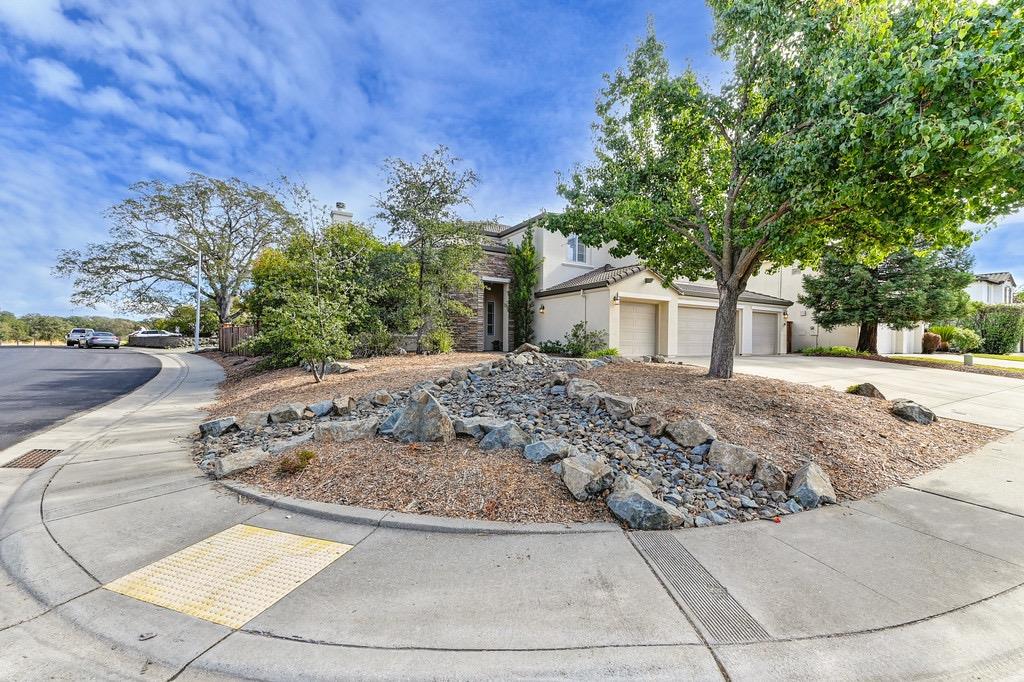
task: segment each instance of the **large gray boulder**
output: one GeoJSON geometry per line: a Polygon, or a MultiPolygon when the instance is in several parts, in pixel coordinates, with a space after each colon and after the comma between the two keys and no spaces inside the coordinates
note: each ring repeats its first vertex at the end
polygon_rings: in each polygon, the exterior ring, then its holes
{"type": "Polygon", "coordinates": [[[658,530],[675,528],[684,524],[685,516],[677,508],[655,498],[647,486],[621,474],[615,482],[615,489],[606,499],[607,506],[613,515],[632,529],[647,530],[658,530]]]}
{"type": "Polygon", "coordinates": [[[590,380],[574,377],[566,385],[566,396],[569,398],[585,398],[600,390],[600,386],[595,382],[590,380]]]}
{"type": "Polygon", "coordinates": [[[824,504],[835,504],[837,500],[836,493],[829,477],[820,466],[812,461],[794,472],[789,494],[805,509],[814,508],[824,504]]]}
{"type": "Polygon", "coordinates": [[[522,451],[530,441],[530,437],[514,422],[506,421],[502,425],[487,432],[485,436],[481,439],[479,445],[480,449],[485,451],[501,449],[517,449],[522,451]]]}
{"type": "Polygon", "coordinates": [[[628,419],[636,414],[638,403],[638,398],[606,393],[600,393],[603,408],[615,419],[628,419]]]}
{"type": "Polygon", "coordinates": [[[200,433],[202,437],[218,437],[226,433],[239,430],[236,417],[230,416],[202,422],[199,426],[200,433]]]}
{"type": "Polygon", "coordinates": [[[426,391],[421,391],[401,412],[400,416],[395,423],[391,435],[398,440],[406,443],[417,442],[449,442],[455,439],[455,433],[452,421],[445,409],[432,394],[426,391]]]}
{"type": "Polygon", "coordinates": [[[559,463],[562,481],[576,500],[583,501],[589,499],[610,487],[615,479],[615,473],[604,458],[582,454],[568,457],[559,463]]]}
{"type": "Polygon", "coordinates": [[[358,368],[348,363],[337,361],[332,361],[325,366],[325,374],[344,374],[357,371],[358,368]]]}
{"type": "Polygon", "coordinates": [[[549,463],[558,461],[574,455],[578,454],[578,450],[565,439],[556,438],[544,440],[526,445],[523,453],[526,458],[535,463],[549,463]]]}
{"type": "Polygon", "coordinates": [[[469,436],[478,439],[483,438],[487,433],[500,427],[507,421],[493,417],[458,417],[453,419],[454,430],[457,435],[469,436]]]}
{"type": "Polygon", "coordinates": [[[272,423],[284,423],[293,422],[301,420],[303,413],[305,409],[305,405],[298,403],[285,403],[274,406],[269,412],[269,418],[272,423]]]}
{"type": "Polygon", "coordinates": [[[242,428],[249,431],[261,429],[267,425],[269,421],[269,411],[251,411],[246,414],[241,423],[242,428]]]}
{"type": "Polygon", "coordinates": [[[848,391],[850,394],[859,396],[885,400],[885,396],[872,383],[862,383],[851,387],[848,391]]]}
{"type": "Polygon", "coordinates": [[[787,478],[786,473],[778,466],[762,457],[758,457],[753,474],[753,479],[763,484],[768,491],[779,490],[785,490],[787,478]]]}
{"type": "Polygon", "coordinates": [[[938,421],[937,416],[929,409],[909,399],[895,399],[892,403],[891,412],[896,416],[906,420],[926,425],[938,421]]]}
{"type": "Polygon", "coordinates": [[[391,435],[395,426],[402,415],[403,411],[402,409],[394,409],[389,415],[378,427],[378,433],[382,435],[391,435]]]}
{"type": "Polygon", "coordinates": [[[372,438],[376,434],[380,421],[375,415],[361,419],[342,421],[330,421],[317,423],[314,428],[314,439],[319,442],[345,442],[353,440],[372,438]]]}
{"type": "Polygon", "coordinates": [[[305,444],[312,440],[315,433],[311,430],[287,438],[274,440],[268,445],[268,449],[271,454],[280,454],[288,451],[305,444]]]}
{"type": "Polygon", "coordinates": [[[719,437],[712,427],[698,419],[691,419],[677,421],[666,425],[664,430],[668,437],[684,448],[692,448],[702,444],[709,440],[715,440],[719,437]]]}
{"type": "Polygon", "coordinates": [[[716,440],[712,444],[708,454],[708,462],[719,467],[725,472],[739,476],[751,475],[758,459],[758,455],[745,447],[716,440]]]}
{"type": "Polygon", "coordinates": [[[334,402],[331,398],[307,405],[303,413],[304,419],[315,419],[324,417],[330,415],[334,410],[334,402]]]}
{"type": "Polygon", "coordinates": [[[540,348],[534,344],[528,343],[523,343],[517,348],[512,353],[518,354],[525,353],[529,352],[536,353],[540,352],[540,348]]]}
{"type": "Polygon", "coordinates": [[[338,416],[348,416],[356,406],[357,402],[355,398],[349,395],[343,395],[337,397],[332,401],[333,405],[333,413],[338,416]]]}
{"type": "Polygon", "coordinates": [[[260,447],[254,447],[213,459],[212,474],[219,479],[251,468],[274,456],[260,447]]]}

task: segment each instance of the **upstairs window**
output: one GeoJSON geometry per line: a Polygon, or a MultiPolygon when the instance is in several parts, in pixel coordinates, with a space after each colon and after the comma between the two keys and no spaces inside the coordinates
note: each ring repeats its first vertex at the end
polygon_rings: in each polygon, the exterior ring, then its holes
{"type": "Polygon", "coordinates": [[[568,261],[575,263],[587,263],[586,246],[581,242],[577,236],[573,234],[568,237],[568,261]]]}

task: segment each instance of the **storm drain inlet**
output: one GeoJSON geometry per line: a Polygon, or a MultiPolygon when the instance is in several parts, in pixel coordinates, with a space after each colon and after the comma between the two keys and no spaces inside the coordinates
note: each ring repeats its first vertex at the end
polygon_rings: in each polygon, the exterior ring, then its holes
{"type": "Polygon", "coordinates": [[[59,449],[33,449],[23,454],[17,458],[3,465],[2,468],[38,468],[63,451],[59,449]]]}
{"type": "Polygon", "coordinates": [[[667,532],[634,532],[629,535],[634,544],[649,561],[670,589],[715,642],[730,643],[768,640],[770,636],[760,623],[751,616],[735,599],[686,549],[673,535],[667,532]]]}

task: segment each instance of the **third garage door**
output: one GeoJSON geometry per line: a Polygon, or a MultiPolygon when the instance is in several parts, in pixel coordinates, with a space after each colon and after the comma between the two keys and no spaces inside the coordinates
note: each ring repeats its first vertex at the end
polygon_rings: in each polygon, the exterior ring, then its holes
{"type": "Polygon", "coordinates": [[[657,353],[657,305],[653,304],[623,302],[620,307],[620,339],[619,350],[622,355],[633,356],[653,355],[657,353]]]}

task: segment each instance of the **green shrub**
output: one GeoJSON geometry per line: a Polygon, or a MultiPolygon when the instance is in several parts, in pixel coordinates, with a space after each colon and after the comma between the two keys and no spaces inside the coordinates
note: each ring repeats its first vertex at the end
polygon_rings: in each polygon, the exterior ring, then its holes
{"type": "Polygon", "coordinates": [[[607,347],[607,338],[605,332],[597,330],[588,330],[585,321],[580,321],[574,325],[565,336],[565,353],[573,357],[584,357],[589,353],[607,347]]]}
{"type": "Polygon", "coordinates": [[[971,352],[980,347],[982,340],[980,336],[974,331],[968,328],[951,325],[933,325],[929,328],[929,332],[937,334],[941,337],[942,341],[949,344],[950,349],[965,353],[971,352]]]}
{"type": "Polygon", "coordinates": [[[555,340],[550,340],[546,341],[543,341],[538,344],[541,352],[548,354],[561,354],[565,353],[565,347],[562,342],[555,340]]]}
{"type": "Polygon", "coordinates": [[[421,345],[425,352],[430,353],[449,353],[453,351],[455,344],[454,337],[451,331],[445,328],[438,327],[430,330],[424,334],[421,340],[421,345]]]}
{"type": "Polygon", "coordinates": [[[619,352],[617,348],[602,348],[587,352],[584,356],[585,358],[594,359],[609,356],[618,356],[619,352]]]}
{"type": "Polygon", "coordinates": [[[1014,352],[1017,348],[1024,333],[1024,306],[1017,304],[996,304],[994,305],[977,305],[974,309],[973,314],[964,322],[982,338],[980,348],[984,353],[993,354],[1004,354],[1014,352]]]}
{"type": "Polygon", "coordinates": [[[869,354],[857,351],[853,348],[846,346],[829,346],[827,347],[811,347],[802,349],[801,353],[806,356],[844,357],[862,357],[869,354]]]}
{"type": "Polygon", "coordinates": [[[316,453],[310,450],[303,450],[298,452],[288,454],[279,461],[277,468],[279,473],[283,475],[293,475],[303,471],[316,456],[316,453]]]}
{"type": "Polygon", "coordinates": [[[371,357],[391,354],[395,347],[395,336],[385,326],[381,320],[374,320],[369,323],[369,328],[357,334],[355,340],[354,355],[361,357],[371,357]]]}

